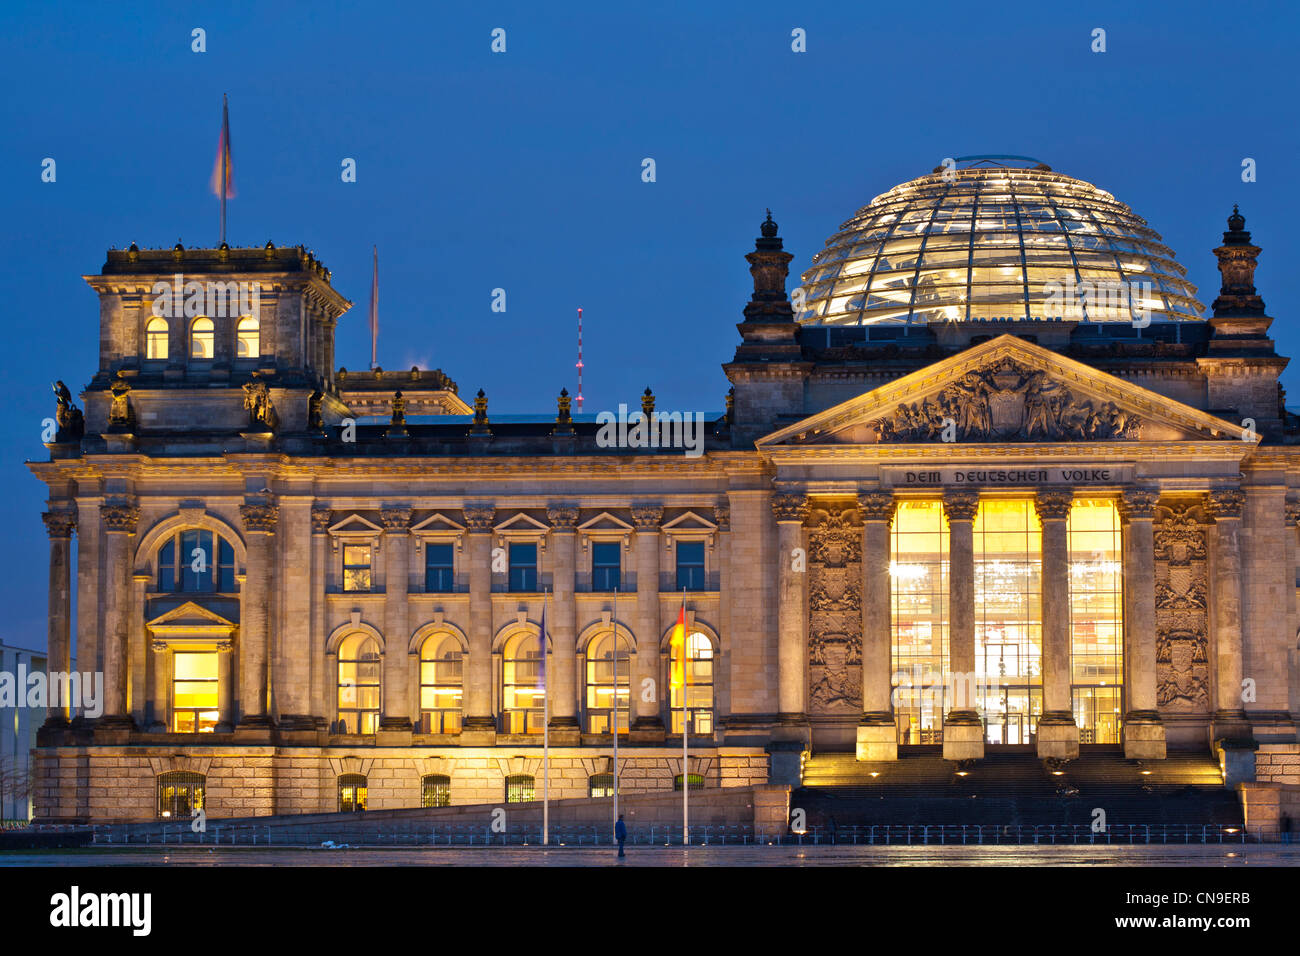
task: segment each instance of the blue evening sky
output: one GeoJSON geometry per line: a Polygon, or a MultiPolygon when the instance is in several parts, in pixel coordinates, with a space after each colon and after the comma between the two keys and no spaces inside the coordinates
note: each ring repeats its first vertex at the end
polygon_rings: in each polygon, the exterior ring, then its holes
{"type": "MultiPolygon", "coordinates": [[[[357,305],[339,321],[337,361],[354,370],[369,362],[366,316],[372,243],[380,252],[380,366],[443,368],[468,396],[485,387],[494,414],[550,412],[561,385],[575,391],[576,307],[585,308],[586,412],[635,403],[648,383],[664,409],[721,410],[727,384],[719,366],[732,356],[750,281],[744,258],[770,205],[799,273],[838,225],[872,197],[954,155],[1024,153],[1115,193],[1165,237],[1208,306],[1219,288],[1212,250],[1236,201],[1263,252],[1257,278],[1281,353],[1300,354],[1294,316],[1300,297],[1287,263],[1300,251],[1292,167],[1300,150],[1294,113],[1297,12],[1285,3],[799,3],[66,3],[6,3],[0,13],[4,145],[0,168],[6,346],[0,359],[7,413],[0,428],[0,519],[11,540],[0,553],[0,595],[9,611],[1,642],[44,647],[48,546],[40,518],[45,492],[22,462],[44,457],[39,424],[54,408],[49,382],[62,377],[76,394],[97,367],[97,299],[79,276],[100,270],[108,247],[217,244],[217,201],[208,190],[224,93],[229,93],[236,190],[229,212],[231,245],[307,245],[333,271],[335,286],[357,305]],[[192,28],[206,29],[207,53],[191,53],[192,28]],[[1107,30],[1107,53],[1090,52],[1093,28],[1107,30]],[[506,29],[507,53],[489,51],[494,27],[506,29]],[[343,158],[357,160],[357,183],[340,181],[343,158]],[[657,161],[657,183],[641,182],[642,158],[657,161]],[[1257,160],[1258,182],[1241,182],[1244,157],[1257,160]],[[43,158],[57,160],[57,182],[40,181],[43,158]],[[807,53],[791,52],[791,30],[806,30],[807,53]],[[491,291],[506,289],[507,312],[491,312],[491,291]]],[[[1283,381],[1300,401],[1300,370],[1290,368],[1283,381]]]]}

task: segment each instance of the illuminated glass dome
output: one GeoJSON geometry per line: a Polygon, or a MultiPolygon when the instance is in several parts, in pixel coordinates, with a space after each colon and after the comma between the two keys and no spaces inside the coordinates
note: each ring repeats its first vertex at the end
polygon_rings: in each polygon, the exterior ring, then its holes
{"type": "Polygon", "coordinates": [[[1024,157],[966,157],[945,174],[944,168],[897,186],[864,206],[831,237],[802,278],[802,302],[797,315],[799,322],[830,325],[919,324],[973,320],[1026,320],[1061,319],[1092,322],[1199,321],[1203,309],[1172,252],[1142,218],[1107,192],[1024,157]]]}

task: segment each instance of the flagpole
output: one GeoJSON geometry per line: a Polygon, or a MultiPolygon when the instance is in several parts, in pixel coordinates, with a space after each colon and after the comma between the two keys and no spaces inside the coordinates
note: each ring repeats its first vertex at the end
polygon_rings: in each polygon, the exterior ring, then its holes
{"type": "Polygon", "coordinates": [[[614,641],[613,673],[614,677],[613,734],[613,821],[616,827],[618,819],[618,741],[619,733],[618,692],[619,685],[617,660],[619,639],[618,630],[617,603],[618,591],[617,586],[614,590],[613,607],[614,641]]]}
{"type": "Polygon", "coordinates": [[[229,141],[228,109],[227,96],[223,93],[223,116],[221,156],[220,207],[220,244],[224,245],[226,241],[226,202],[228,187],[229,141]]]}
{"type": "Polygon", "coordinates": [[[547,638],[545,624],[548,592],[544,591],[543,627],[541,637],[541,652],[544,704],[543,753],[543,845],[549,845],[549,670],[547,666],[547,638]]]}
{"type": "MultiPolygon", "coordinates": [[[[683,748],[683,846],[689,846],[689,823],[688,798],[689,792],[688,753],[689,719],[687,703],[688,673],[688,637],[683,629],[681,649],[682,681],[683,748]]],[[[682,615],[684,619],[685,609],[685,588],[683,591],[682,615]]]]}

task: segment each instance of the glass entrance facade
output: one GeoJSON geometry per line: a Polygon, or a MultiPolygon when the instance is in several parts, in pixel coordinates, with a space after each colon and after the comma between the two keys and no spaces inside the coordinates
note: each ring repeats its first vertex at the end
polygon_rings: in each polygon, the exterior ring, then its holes
{"type": "Polygon", "coordinates": [[[895,716],[900,745],[941,743],[943,717],[948,705],[944,695],[949,664],[948,571],[948,536],[942,500],[901,500],[897,506],[891,533],[891,669],[894,692],[895,716]]]}
{"type": "Polygon", "coordinates": [[[976,670],[981,677],[978,695],[985,726],[987,745],[1027,745],[1033,742],[1038,719],[1042,711],[1042,680],[1041,527],[1032,498],[994,498],[981,500],[974,525],[975,637],[976,670]]]}
{"type": "Polygon", "coordinates": [[[1121,739],[1123,634],[1121,533],[1117,508],[1111,499],[1080,499],[1073,501],[1068,522],[1069,549],[1072,712],[1080,729],[1081,744],[1119,744],[1121,739]]]}

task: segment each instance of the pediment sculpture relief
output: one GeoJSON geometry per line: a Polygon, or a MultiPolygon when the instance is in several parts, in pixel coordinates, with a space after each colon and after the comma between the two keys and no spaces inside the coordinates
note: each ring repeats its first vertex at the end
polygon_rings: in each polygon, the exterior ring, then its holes
{"type": "Polygon", "coordinates": [[[981,441],[1007,440],[1048,441],[1137,439],[1141,425],[1139,417],[1111,402],[1102,402],[1076,397],[1066,385],[1048,378],[1047,373],[1007,358],[996,366],[968,373],[922,401],[898,405],[893,413],[875,422],[881,442],[911,442],[948,440],[981,441]]]}

